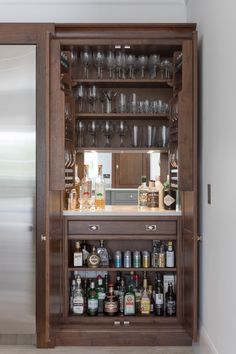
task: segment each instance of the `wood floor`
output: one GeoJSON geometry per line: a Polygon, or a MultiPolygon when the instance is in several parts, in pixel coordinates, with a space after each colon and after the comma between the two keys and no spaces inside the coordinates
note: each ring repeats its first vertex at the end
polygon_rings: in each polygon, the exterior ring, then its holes
{"type": "Polygon", "coordinates": [[[191,347],[128,347],[130,348],[122,347],[58,347],[54,349],[37,349],[33,346],[17,345],[19,346],[4,345],[6,346],[0,346],[0,354],[52,354],[56,353],[61,354],[128,354],[188,354],[192,354],[194,353],[191,347]]]}

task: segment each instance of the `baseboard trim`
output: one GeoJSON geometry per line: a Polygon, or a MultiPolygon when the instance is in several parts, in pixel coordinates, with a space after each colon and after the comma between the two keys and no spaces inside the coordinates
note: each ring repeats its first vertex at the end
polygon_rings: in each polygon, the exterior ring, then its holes
{"type": "Polygon", "coordinates": [[[213,342],[207,332],[204,326],[201,323],[199,331],[199,336],[198,343],[194,344],[193,348],[195,354],[219,354],[213,342]]]}
{"type": "Polygon", "coordinates": [[[0,334],[0,345],[35,345],[36,341],[36,336],[33,334],[0,334]]]}

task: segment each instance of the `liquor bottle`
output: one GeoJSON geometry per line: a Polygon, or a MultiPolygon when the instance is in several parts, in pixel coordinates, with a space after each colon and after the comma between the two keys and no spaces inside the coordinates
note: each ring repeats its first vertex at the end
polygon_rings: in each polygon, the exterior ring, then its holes
{"type": "Polygon", "coordinates": [[[106,295],[107,294],[109,289],[108,286],[109,288],[109,275],[107,274],[105,274],[104,281],[104,286],[106,295]]]}
{"type": "Polygon", "coordinates": [[[89,316],[96,316],[98,313],[98,296],[97,291],[95,288],[95,282],[93,281],[91,281],[89,291],[88,289],[87,302],[87,312],[89,316]]]}
{"type": "Polygon", "coordinates": [[[124,299],[124,315],[135,315],[135,295],[133,291],[131,285],[130,287],[129,285],[128,290],[125,294],[124,299]]]}
{"type": "Polygon", "coordinates": [[[84,177],[82,178],[81,185],[81,193],[82,209],[89,209],[90,207],[89,199],[91,198],[92,194],[92,182],[90,178],[89,177],[89,165],[85,164],[84,167],[84,177]]]}
{"type": "Polygon", "coordinates": [[[169,316],[175,316],[176,314],[176,297],[173,288],[173,283],[170,282],[168,285],[168,290],[166,294],[166,315],[169,316]]]}
{"type": "Polygon", "coordinates": [[[119,289],[118,298],[119,306],[119,310],[120,314],[124,314],[124,302],[125,290],[125,286],[124,279],[121,279],[121,284],[119,289]]]}
{"type": "Polygon", "coordinates": [[[169,210],[175,210],[176,208],[176,189],[171,188],[169,175],[167,175],[167,179],[165,183],[164,181],[164,193],[163,197],[164,209],[169,210]]]}
{"type": "Polygon", "coordinates": [[[109,256],[107,248],[104,245],[104,241],[102,240],[100,240],[100,245],[97,249],[97,254],[99,255],[100,259],[100,266],[109,266],[109,256]]]}
{"type": "Polygon", "coordinates": [[[155,186],[155,181],[151,180],[150,182],[149,180],[149,187],[147,197],[147,206],[150,208],[158,208],[159,206],[159,194],[157,188],[155,186]]]}
{"type": "Polygon", "coordinates": [[[85,277],[83,282],[84,298],[84,313],[88,312],[87,311],[88,293],[88,279],[86,278],[85,277]]]}
{"type": "Polygon", "coordinates": [[[154,294],[155,300],[155,315],[158,316],[163,316],[164,314],[164,297],[163,284],[162,277],[160,273],[157,273],[156,279],[155,296],[154,294]]]}
{"type": "Polygon", "coordinates": [[[80,201],[79,203],[81,192],[80,179],[78,175],[78,164],[75,164],[75,182],[76,198],[76,209],[79,209],[80,207],[80,201]]]}
{"type": "Polygon", "coordinates": [[[76,284],[75,288],[73,292],[72,309],[72,313],[78,315],[82,315],[84,312],[84,296],[83,291],[81,287],[81,279],[79,275],[76,280],[76,284]]]}
{"type": "Polygon", "coordinates": [[[147,291],[147,280],[145,277],[143,280],[143,291],[141,297],[141,312],[139,312],[143,315],[149,315],[151,310],[151,303],[149,295],[147,291]]]}
{"type": "Polygon", "coordinates": [[[87,263],[87,258],[89,255],[88,246],[86,242],[87,241],[83,241],[81,246],[82,250],[83,258],[83,265],[85,266],[87,263]]]}
{"type": "Polygon", "coordinates": [[[98,313],[103,313],[104,304],[104,300],[106,296],[105,289],[103,283],[103,278],[99,275],[98,274],[97,281],[97,286],[98,302],[98,313]]]}
{"type": "Polygon", "coordinates": [[[104,301],[104,313],[109,316],[115,316],[118,312],[119,307],[118,300],[117,296],[114,295],[114,288],[113,284],[109,284],[109,288],[108,292],[104,301]]]}
{"type": "Polygon", "coordinates": [[[96,209],[104,209],[105,207],[105,195],[105,181],[103,177],[102,168],[103,168],[102,164],[99,164],[98,167],[98,176],[95,182],[95,205],[96,209]]]}
{"type": "Polygon", "coordinates": [[[139,208],[143,208],[147,207],[147,202],[148,188],[146,182],[146,176],[142,176],[141,180],[141,184],[138,188],[138,206],[139,208]]]}
{"type": "Polygon", "coordinates": [[[76,267],[82,267],[83,265],[83,254],[80,247],[80,241],[76,241],[75,246],[75,250],[73,254],[73,266],[76,267]]]}
{"type": "Polygon", "coordinates": [[[158,191],[159,197],[159,208],[162,209],[163,209],[164,205],[163,207],[163,186],[160,180],[160,176],[157,176],[155,182],[155,186],[158,191]]]}
{"type": "Polygon", "coordinates": [[[100,258],[97,253],[95,245],[92,249],[92,251],[87,258],[87,266],[90,268],[97,268],[99,266],[100,262],[100,258]]]}
{"type": "Polygon", "coordinates": [[[139,283],[139,276],[138,274],[134,274],[133,278],[134,280],[134,285],[133,289],[135,296],[135,310],[136,314],[138,314],[140,313],[141,303],[141,289],[139,283]]]}
{"type": "Polygon", "coordinates": [[[118,272],[116,274],[116,280],[114,288],[114,292],[115,296],[118,296],[121,285],[121,274],[122,273],[118,272]]]}
{"type": "Polygon", "coordinates": [[[153,268],[157,268],[159,264],[159,254],[155,241],[153,241],[153,249],[151,255],[151,265],[153,268]]]}
{"type": "Polygon", "coordinates": [[[154,311],[154,302],[153,293],[153,289],[152,285],[148,285],[148,289],[147,291],[150,298],[150,313],[153,313],[154,311]]]}
{"type": "Polygon", "coordinates": [[[175,253],[173,248],[173,244],[172,241],[168,241],[168,247],[166,251],[166,267],[170,268],[175,266],[175,253]]]}
{"type": "Polygon", "coordinates": [[[162,243],[160,247],[159,256],[159,268],[165,268],[165,257],[166,259],[165,255],[166,257],[165,252],[165,247],[163,243],[162,243]]]}
{"type": "Polygon", "coordinates": [[[76,286],[76,281],[74,278],[71,283],[70,294],[70,312],[73,313],[73,301],[74,293],[76,286]]]}

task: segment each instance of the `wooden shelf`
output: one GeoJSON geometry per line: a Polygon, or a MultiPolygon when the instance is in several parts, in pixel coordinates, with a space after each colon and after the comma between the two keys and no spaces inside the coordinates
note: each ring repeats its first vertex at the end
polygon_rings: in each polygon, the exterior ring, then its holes
{"type": "Polygon", "coordinates": [[[173,84],[173,80],[151,79],[117,79],[113,80],[105,79],[83,79],[77,78],[79,79],[72,79],[72,86],[75,86],[79,84],[88,85],[95,85],[99,87],[115,87],[119,88],[126,87],[138,87],[143,88],[147,87],[166,88],[172,88],[173,84]]]}
{"type": "Polygon", "coordinates": [[[144,119],[155,120],[168,119],[168,114],[166,113],[162,113],[155,114],[149,113],[76,113],[76,118],[85,119],[133,119],[131,120],[144,119]]]}
{"type": "Polygon", "coordinates": [[[86,314],[82,315],[80,315],[68,314],[70,315],[66,318],[66,322],[73,323],[79,322],[82,320],[84,324],[87,324],[91,322],[98,322],[102,321],[105,323],[109,324],[114,321],[121,321],[121,325],[124,321],[130,321],[130,323],[135,322],[135,323],[152,322],[163,324],[176,324],[177,322],[177,317],[175,316],[171,317],[163,316],[156,316],[155,314],[145,315],[138,314],[131,316],[127,316],[119,314],[114,316],[108,316],[104,314],[99,314],[96,316],[90,316],[86,314]]]}
{"type": "Polygon", "coordinates": [[[89,152],[93,151],[106,152],[115,152],[119,153],[123,152],[136,153],[140,153],[153,152],[168,153],[168,149],[167,148],[155,147],[146,148],[144,147],[140,148],[128,147],[77,147],[76,150],[76,152],[89,152]]]}
{"type": "MultiPolygon", "coordinates": [[[[68,240],[119,240],[152,240],[150,241],[157,240],[164,240],[168,241],[169,240],[173,241],[177,239],[177,236],[173,234],[174,235],[152,235],[154,234],[132,235],[128,234],[128,235],[124,234],[118,235],[104,235],[99,234],[95,235],[87,234],[78,235],[74,234],[75,235],[69,235],[67,236],[68,240]]],[[[100,214],[105,218],[107,218],[108,217],[104,214],[105,215],[100,214]]],[[[91,216],[93,219],[93,215],[91,210],[91,216]]]]}
{"type": "Polygon", "coordinates": [[[105,267],[92,268],[86,267],[69,267],[67,272],[82,271],[86,272],[91,271],[89,272],[94,271],[98,272],[102,271],[113,272],[119,272],[117,271],[124,272],[128,272],[132,271],[141,272],[145,271],[152,272],[176,272],[176,268],[134,268],[135,267],[129,268],[123,268],[105,267]]]}

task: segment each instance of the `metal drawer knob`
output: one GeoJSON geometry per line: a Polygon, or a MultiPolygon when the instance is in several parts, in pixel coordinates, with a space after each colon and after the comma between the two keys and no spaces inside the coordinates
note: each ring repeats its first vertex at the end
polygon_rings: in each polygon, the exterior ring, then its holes
{"type": "Polygon", "coordinates": [[[157,225],[145,225],[145,230],[148,231],[156,231],[157,229],[157,225]]]}
{"type": "Polygon", "coordinates": [[[121,324],[120,321],[116,320],[115,319],[114,324],[115,326],[119,326],[121,324]]]}
{"type": "Polygon", "coordinates": [[[89,225],[89,230],[94,231],[98,231],[99,229],[99,225],[89,225]]]}
{"type": "Polygon", "coordinates": [[[124,321],[124,325],[126,326],[130,325],[130,321],[124,321]]]}

